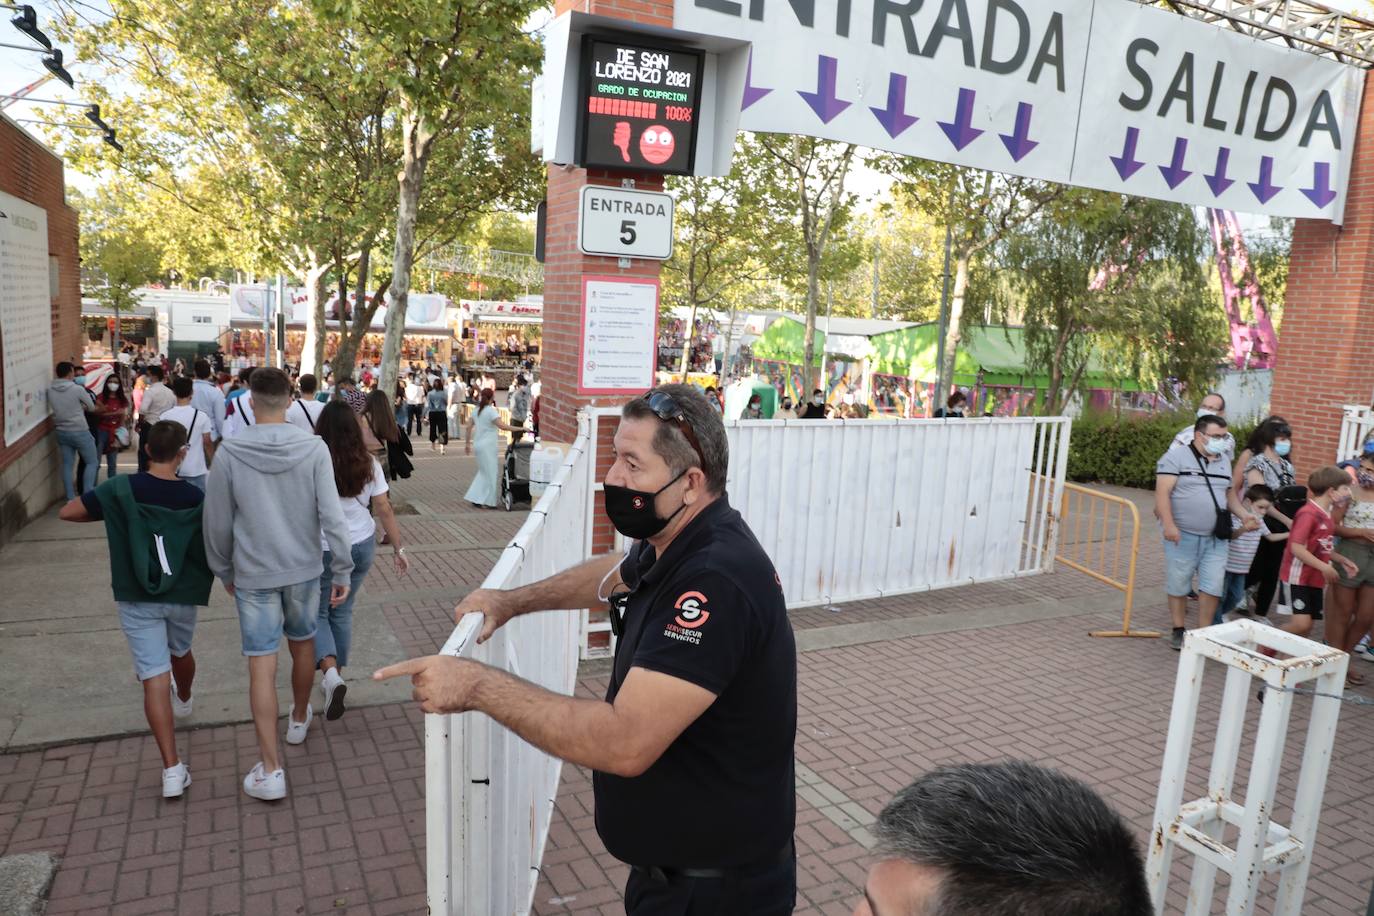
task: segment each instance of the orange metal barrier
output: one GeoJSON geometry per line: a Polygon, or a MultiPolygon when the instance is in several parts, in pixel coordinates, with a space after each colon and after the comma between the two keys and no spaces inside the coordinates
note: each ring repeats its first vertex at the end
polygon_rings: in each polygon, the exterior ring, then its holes
{"type": "Polygon", "coordinates": [[[1138,508],[1131,500],[1072,483],[1065,483],[1060,505],[1059,532],[1054,560],[1124,592],[1125,598],[1121,630],[1094,631],[1090,635],[1100,637],[1134,637],[1155,638],[1161,635],[1155,631],[1131,630],[1131,622],[1140,534],[1140,518],[1138,508]],[[1123,545],[1130,543],[1123,558],[1123,545]]]}

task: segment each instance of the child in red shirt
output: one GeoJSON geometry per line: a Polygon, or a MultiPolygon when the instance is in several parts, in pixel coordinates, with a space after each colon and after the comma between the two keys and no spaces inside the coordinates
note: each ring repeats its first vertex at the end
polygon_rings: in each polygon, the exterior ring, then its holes
{"type": "Polygon", "coordinates": [[[1333,502],[1349,501],[1349,476],[1337,466],[1317,468],[1308,479],[1309,500],[1295,515],[1280,567],[1280,588],[1277,611],[1282,615],[1290,615],[1290,619],[1281,624],[1281,628],[1296,635],[1307,636],[1312,628],[1313,621],[1323,619],[1323,590],[1326,584],[1338,581],[1339,575],[1331,560],[1341,563],[1352,576],[1357,572],[1352,561],[1339,554],[1333,554],[1335,527],[1331,514],[1333,502]]]}

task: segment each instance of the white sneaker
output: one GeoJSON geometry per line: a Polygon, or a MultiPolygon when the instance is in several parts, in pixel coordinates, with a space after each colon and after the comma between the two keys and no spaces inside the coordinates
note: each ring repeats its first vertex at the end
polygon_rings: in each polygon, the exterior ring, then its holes
{"type": "Polygon", "coordinates": [[[186,788],[190,786],[192,781],[189,771],[184,762],[179,762],[171,768],[164,768],[162,776],[162,794],[164,798],[177,798],[181,796],[186,788]]]}
{"type": "Polygon", "coordinates": [[[313,718],[313,709],[311,705],[307,704],[305,721],[301,722],[296,722],[293,717],[294,713],[294,703],[288,712],[288,725],[285,740],[290,745],[300,745],[306,740],[307,732],[313,718]]]}
{"type": "Polygon", "coordinates": [[[285,776],[283,769],[278,769],[270,773],[266,772],[262,762],[258,762],[245,778],[243,784],[245,793],[257,799],[267,801],[279,800],[285,797],[287,793],[285,776]]]}
{"type": "Polygon", "coordinates": [[[326,720],[331,721],[339,719],[345,712],[344,700],[347,690],[347,686],[336,668],[331,668],[326,671],[322,681],[322,689],[324,698],[325,716],[326,720]]]}
{"type": "Polygon", "coordinates": [[[1357,655],[1362,656],[1365,661],[1374,662],[1374,652],[1371,648],[1370,640],[1369,636],[1364,636],[1354,648],[1353,653],[1357,655]]]}
{"type": "Polygon", "coordinates": [[[170,688],[172,707],[175,718],[184,718],[188,717],[192,714],[193,702],[194,696],[183,702],[178,695],[176,682],[173,677],[170,688]]]}

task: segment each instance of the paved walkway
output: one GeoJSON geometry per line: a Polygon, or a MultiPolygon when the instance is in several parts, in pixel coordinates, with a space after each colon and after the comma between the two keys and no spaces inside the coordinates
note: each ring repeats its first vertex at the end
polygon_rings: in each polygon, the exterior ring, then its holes
{"type": "MultiPolygon", "coordinates": [[[[101,547],[53,523],[38,523],[0,554],[0,595],[27,594],[24,615],[1,611],[0,664],[9,677],[0,704],[0,731],[11,748],[33,742],[48,718],[64,723],[51,740],[83,741],[0,755],[0,854],[44,850],[62,857],[47,912],[106,914],[424,913],[423,724],[411,706],[360,682],[353,710],[338,723],[322,723],[302,747],[285,749],[292,794],[282,805],[267,806],[242,796],[238,780],[256,758],[235,640],[217,632],[213,605],[197,641],[207,700],[218,677],[226,684],[218,701],[201,703],[181,742],[196,779],[185,800],[165,803],[158,795],[156,753],[148,737],[124,735],[141,714],[111,606],[101,547]],[[89,706],[100,699],[99,715],[83,716],[63,707],[89,706]]],[[[944,762],[1022,757],[1053,764],[1098,786],[1146,837],[1177,659],[1163,641],[1092,639],[1086,632],[1118,625],[1121,595],[1075,572],[1050,575],[793,613],[801,653],[798,776],[799,913],[850,913],[865,871],[870,820],[892,793],[927,768],[944,762]]],[[[433,651],[451,631],[451,608],[483,575],[524,514],[474,511],[461,501],[474,462],[419,452],[416,475],[396,488],[416,513],[401,518],[414,564],[404,580],[380,562],[364,588],[358,616],[378,657],[433,651]]],[[[1362,912],[1374,868],[1374,807],[1363,788],[1374,747],[1370,709],[1344,709],[1305,914],[1362,912]]],[[[605,855],[592,826],[588,773],[566,766],[534,912],[618,914],[625,869],[605,855]]],[[[1137,625],[1168,629],[1159,591],[1160,550],[1146,525],[1137,625]]],[[[585,664],[578,690],[594,697],[605,689],[605,662],[585,664]]],[[[1300,734],[1306,709],[1299,703],[1292,734],[1300,734]]],[[[1213,674],[1203,693],[1211,699],[1222,680],[1213,674]]],[[[1179,862],[1175,888],[1185,887],[1186,862],[1179,862]]]]}

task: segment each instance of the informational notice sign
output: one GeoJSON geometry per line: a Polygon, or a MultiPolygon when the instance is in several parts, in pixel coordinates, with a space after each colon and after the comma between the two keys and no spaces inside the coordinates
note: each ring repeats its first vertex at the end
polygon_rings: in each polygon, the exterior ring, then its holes
{"type": "Polygon", "coordinates": [[[603,256],[666,260],[672,257],[674,204],[673,196],[665,193],[588,185],[581,190],[578,230],[579,250],[586,254],[603,256]]]}
{"type": "Polygon", "coordinates": [[[989,170],[1189,204],[1284,216],[1341,221],[1365,74],[1355,67],[1152,6],[1120,0],[950,0],[906,3],[856,0],[827,5],[773,0],[678,0],[673,11],[675,28],[753,41],[742,98],[739,129],[815,136],[989,170]]]}
{"type": "Polygon", "coordinates": [[[598,276],[583,277],[583,292],[581,333],[582,341],[578,388],[578,394],[609,395],[644,392],[653,386],[656,357],[656,337],[660,286],[656,280],[598,276]]]}
{"type": "Polygon", "coordinates": [[[648,44],[648,38],[632,43],[588,36],[584,42],[577,146],[580,165],[666,174],[690,174],[695,149],[700,102],[703,53],[671,43],[648,44]]]}
{"type": "Polygon", "coordinates": [[[48,415],[46,389],[52,378],[54,359],[52,344],[52,317],[47,220],[46,211],[16,197],[0,192],[0,345],[3,349],[3,379],[4,439],[8,446],[41,424],[48,415]]]}

